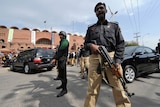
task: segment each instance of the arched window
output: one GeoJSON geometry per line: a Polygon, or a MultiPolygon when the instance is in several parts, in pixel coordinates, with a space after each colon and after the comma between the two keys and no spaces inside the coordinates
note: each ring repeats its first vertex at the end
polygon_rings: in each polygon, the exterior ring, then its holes
{"type": "Polygon", "coordinates": [[[2,39],[0,39],[0,43],[4,43],[5,41],[2,39]]]}
{"type": "Polygon", "coordinates": [[[44,39],[40,39],[35,43],[38,44],[42,44],[51,45],[51,40],[47,39],[42,38],[44,39]]]}
{"type": "Polygon", "coordinates": [[[6,48],[6,46],[2,46],[2,48],[6,48]]]}

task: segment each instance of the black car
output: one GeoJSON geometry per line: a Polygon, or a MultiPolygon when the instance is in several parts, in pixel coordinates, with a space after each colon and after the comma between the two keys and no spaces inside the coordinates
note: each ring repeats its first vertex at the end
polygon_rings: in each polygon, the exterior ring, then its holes
{"type": "Polygon", "coordinates": [[[152,72],[156,70],[159,70],[160,68],[160,55],[150,48],[149,47],[141,46],[127,46],[129,47],[125,47],[124,57],[124,61],[122,62],[123,74],[124,78],[126,81],[127,82],[133,82],[135,78],[145,73],[145,74],[148,73],[152,72]]]}
{"type": "Polygon", "coordinates": [[[52,70],[52,68],[56,65],[51,64],[52,59],[55,53],[54,52],[52,49],[38,48],[33,48],[35,49],[30,49],[20,52],[16,58],[12,60],[10,66],[10,70],[13,71],[20,69],[23,69],[24,73],[31,73],[32,71],[36,72],[35,71],[45,68],[47,68],[47,70],[52,70]]]}

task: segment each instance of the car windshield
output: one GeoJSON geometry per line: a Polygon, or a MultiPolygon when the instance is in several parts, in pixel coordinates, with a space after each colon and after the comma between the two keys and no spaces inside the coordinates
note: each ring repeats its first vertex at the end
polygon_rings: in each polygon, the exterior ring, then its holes
{"type": "Polygon", "coordinates": [[[133,52],[137,47],[138,46],[128,46],[126,47],[125,48],[124,55],[131,55],[133,52]]]}
{"type": "Polygon", "coordinates": [[[52,49],[38,49],[37,52],[36,56],[49,56],[53,57],[54,53],[52,49]]]}

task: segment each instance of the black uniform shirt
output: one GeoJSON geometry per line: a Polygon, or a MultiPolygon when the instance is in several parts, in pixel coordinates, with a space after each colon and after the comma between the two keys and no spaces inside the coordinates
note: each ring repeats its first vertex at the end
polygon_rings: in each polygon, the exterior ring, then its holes
{"type": "Polygon", "coordinates": [[[122,35],[119,27],[117,23],[109,22],[107,20],[102,24],[101,24],[98,22],[95,24],[89,27],[88,27],[86,35],[84,45],[85,43],[85,48],[90,50],[90,46],[92,43],[96,43],[98,45],[102,45],[106,47],[109,52],[111,51],[115,51],[114,60],[117,63],[121,63],[123,59],[124,48],[125,46],[125,42],[122,35]]]}

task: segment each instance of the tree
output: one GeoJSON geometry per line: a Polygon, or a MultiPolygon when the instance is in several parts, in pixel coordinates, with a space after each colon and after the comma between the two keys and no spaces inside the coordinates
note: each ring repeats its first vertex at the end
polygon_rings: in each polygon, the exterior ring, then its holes
{"type": "Polygon", "coordinates": [[[138,46],[138,43],[134,41],[126,41],[125,44],[125,46],[138,46]]]}

